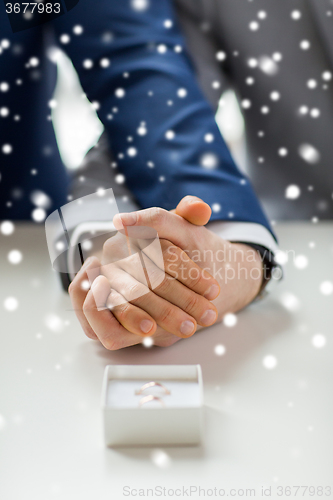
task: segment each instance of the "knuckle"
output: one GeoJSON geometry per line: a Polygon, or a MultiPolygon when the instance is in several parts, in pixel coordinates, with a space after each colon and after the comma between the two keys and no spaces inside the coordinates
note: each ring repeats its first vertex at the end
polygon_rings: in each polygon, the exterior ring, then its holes
{"type": "Polygon", "coordinates": [[[149,214],[150,222],[154,225],[158,225],[163,222],[165,215],[166,211],[163,209],[159,207],[153,207],[152,209],[151,207],[149,214]]]}
{"type": "Polygon", "coordinates": [[[147,293],[146,287],[140,283],[136,282],[138,283],[136,283],[129,285],[127,290],[128,292],[128,296],[129,300],[135,299],[144,295],[147,293]]]}
{"type": "Polygon", "coordinates": [[[199,296],[193,292],[190,292],[186,298],[185,299],[184,306],[184,310],[187,312],[195,311],[198,309],[199,303],[199,296]]]}
{"type": "Polygon", "coordinates": [[[174,312],[174,307],[170,305],[171,306],[166,305],[161,311],[159,319],[159,322],[164,323],[168,323],[174,312]]]}
{"type": "Polygon", "coordinates": [[[162,279],[161,273],[156,273],[155,277],[155,281],[150,275],[150,280],[154,291],[159,293],[164,294],[168,292],[170,288],[171,280],[163,273],[164,277],[162,279]],[[156,284],[154,287],[154,283],[156,284]]]}
{"type": "Polygon", "coordinates": [[[110,350],[111,351],[115,351],[119,349],[120,348],[120,344],[119,343],[116,339],[112,337],[108,337],[108,338],[103,339],[102,343],[106,349],[110,350]]]}
{"type": "Polygon", "coordinates": [[[199,283],[201,280],[201,272],[197,269],[194,277],[192,274],[194,274],[189,272],[188,278],[186,281],[188,282],[188,286],[189,286],[192,288],[196,287],[199,283]]]}
{"type": "Polygon", "coordinates": [[[126,319],[128,316],[130,312],[130,305],[131,304],[127,303],[123,305],[112,310],[113,313],[116,317],[118,319],[121,321],[126,319]]]}

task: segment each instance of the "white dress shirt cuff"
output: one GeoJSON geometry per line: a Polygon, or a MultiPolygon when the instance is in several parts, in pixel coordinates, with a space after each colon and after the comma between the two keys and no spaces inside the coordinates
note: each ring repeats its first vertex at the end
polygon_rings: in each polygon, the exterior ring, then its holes
{"type": "Polygon", "coordinates": [[[251,243],[263,246],[273,253],[275,255],[278,251],[278,246],[270,231],[260,224],[245,222],[230,222],[214,221],[208,223],[206,227],[210,230],[224,239],[233,242],[238,242],[251,243]]]}

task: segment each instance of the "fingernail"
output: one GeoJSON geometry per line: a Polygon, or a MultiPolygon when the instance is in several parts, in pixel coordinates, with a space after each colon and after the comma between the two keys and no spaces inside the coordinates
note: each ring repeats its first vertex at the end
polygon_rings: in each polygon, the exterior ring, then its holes
{"type": "Polygon", "coordinates": [[[200,320],[200,323],[205,326],[207,326],[212,324],[216,321],[217,317],[217,315],[215,311],[210,309],[210,310],[205,311],[200,320]]]}
{"type": "Polygon", "coordinates": [[[150,320],[145,319],[147,320],[142,320],[140,324],[140,329],[145,333],[149,333],[153,327],[154,325],[154,323],[150,320]]]}
{"type": "Polygon", "coordinates": [[[137,221],[137,216],[136,212],[133,212],[129,213],[125,213],[119,214],[120,217],[123,224],[128,226],[135,225],[137,221]]]}
{"type": "Polygon", "coordinates": [[[99,279],[101,276],[100,275],[96,277],[90,287],[92,291],[96,288],[98,287],[100,279],[99,281],[99,279]]]}
{"type": "Polygon", "coordinates": [[[181,324],[180,331],[183,335],[189,335],[194,332],[193,331],[195,327],[195,325],[193,322],[189,321],[186,321],[181,324]]]}
{"type": "Polygon", "coordinates": [[[87,258],[84,262],[82,268],[85,268],[94,260],[94,256],[91,256],[87,258]]]}
{"type": "Polygon", "coordinates": [[[219,294],[220,289],[219,288],[217,285],[213,284],[205,293],[204,296],[206,299],[211,300],[215,299],[219,294]]]}

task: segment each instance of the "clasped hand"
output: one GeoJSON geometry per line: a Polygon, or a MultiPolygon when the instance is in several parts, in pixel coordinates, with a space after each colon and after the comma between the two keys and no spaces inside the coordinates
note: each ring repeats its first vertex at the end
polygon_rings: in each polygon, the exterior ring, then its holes
{"type": "Polygon", "coordinates": [[[153,208],[116,216],[113,222],[119,233],[105,242],[101,259],[89,257],[69,287],[70,296],[77,316],[85,333],[89,338],[97,339],[110,351],[141,343],[142,337],[151,336],[155,345],[168,347],[180,339],[192,336],[196,330],[214,324],[224,313],[239,310],[252,300],[258,292],[262,279],[262,267],[258,253],[246,245],[236,245],[224,240],[204,227],[210,216],[210,208],[200,199],[188,195],[181,201],[176,210],[171,212],[158,208],[153,208]],[[157,232],[158,236],[151,245],[142,245],[143,238],[137,228],[143,231],[148,228],[157,232]],[[234,272],[241,262],[249,274],[243,277],[234,272]],[[83,284],[88,282],[92,283],[89,291],[83,284]]]}

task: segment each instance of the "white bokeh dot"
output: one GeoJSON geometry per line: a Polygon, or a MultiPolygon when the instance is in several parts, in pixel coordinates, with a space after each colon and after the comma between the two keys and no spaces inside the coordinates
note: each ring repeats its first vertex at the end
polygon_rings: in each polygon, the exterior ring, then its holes
{"type": "Polygon", "coordinates": [[[115,90],[115,96],[118,98],[123,98],[125,95],[125,90],[123,88],[119,88],[115,90]]]}
{"type": "Polygon", "coordinates": [[[107,58],[102,58],[100,61],[100,65],[102,68],[106,68],[110,66],[110,60],[107,58]]]}
{"type": "Polygon", "coordinates": [[[291,18],[294,20],[299,20],[301,17],[301,12],[299,10],[295,10],[291,12],[291,18]]]}
{"type": "Polygon", "coordinates": [[[275,255],[275,260],[278,264],[283,265],[285,265],[288,261],[288,254],[285,252],[281,250],[278,250],[275,255]]]}
{"type": "Polygon", "coordinates": [[[297,269],[305,269],[308,265],[309,262],[307,257],[304,255],[297,255],[294,260],[294,264],[297,269]]]}
{"type": "Polygon", "coordinates": [[[257,21],[253,21],[249,23],[249,29],[252,31],[256,31],[258,30],[260,26],[258,22],[257,21]]]}
{"type": "Polygon", "coordinates": [[[265,11],[259,11],[257,15],[259,19],[263,20],[267,18],[267,12],[265,11]]]}
{"type": "Polygon", "coordinates": [[[148,336],[149,337],[144,337],[142,341],[142,343],[144,346],[144,347],[148,348],[152,347],[154,343],[153,338],[148,336]]]}
{"type": "Polygon", "coordinates": [[[86,251],[88,251],[92,249],[93,245],[92,241],[90,240],[84,240],[82,243],[82,249],[86,251]]]}
{"type": "Polygon", "coordinates": [[[310,109],[306,106],[304,105],[299,108],[299,112],[301,115],[305,115],[308,114],[309,110],[310,109]]]}
{"type": "Polygon", "coordinates": [[[317,108],[313,108],[312,110],[311,108],[310,115],[311,117],[317,119],[315,118],[319,118],[320,114],[321,114],[319,109],[317,108]]]}
{"type": "Polygon", "coordinates": [[[299,186],[295,185],[290,185],[286,188],[285,193],[285,198],[290,199],[298,199],[301,194],[301,190],[299,186]]]}
{"type": "Polygon", "coordinates": [[[53,313],[51,313],[46,316],[44,320],[46,327],[50,329],[51,331],[55,333],[59,333],[63,330],[64,326],[64,322],[61,317],[53,313]]]}
{"type": "Polygon", "coordinates": [[[300,43],[300,48],[303,50],[308,50],[311,46],[310,42],[307,40],[302,40],[300,43]]]}
{"type": "Polygon", "coordinates": [[[317,86],[317,81],[315,79],[311,79],[307,81],[307,87],[311,89],[315,89],[317,86]]]}
{"type": "Polygon", "coordinates": [[[6,426],[6,422],[7,424],[5,417],[4,419],[3,415],[0,414],[0,431],[4,429],[6,426]]]}
{"type": "Polygon", "coordinates": [[[139,11],[145,11],[149,6],[149,0],[131,0],[131,6],[134,10],[139,11]]]}
{"type": "Polygon", "coordinates": [[[278,155],[282,157],[284,157],[288,155],[288,151],[287,148],[282,147],[282,149],[281,147],[278,151],[278,155]]]}
{"type": "Polygon", "coordinates": [[[118,184],[124,184],[125,180],[125,176],[122,174],[120,173],[115,176],[115,182],[118,184]]]}
{"type": "Polygon", "coordinates": [[[13,150],[12,146],[9,144],[4,144],[2,147],[2,153],[8,155],[6,154],[11,154],[13,150]]]}
{"type": "Polygon", "coordinates": [[[226,58],[226,53],[222,51],[220,51],[216,53],[216,59],[219,61],[224,61],[226,58]]]}
{"type": "Polygon", "coordinates": [[[14,233],[15,227],[12,221],[3,221],[0,226],[0,230],[3,235],[8,236],[14,233]]]}
{"type": "Polygon", "coordinates": [[[250,100],[248,99],[243,99],[241,102],[241,107],[244,109],[248,109],[250,108],[252,104],[250,100]]]}
{"type": "Polygon", "coordinates": [[[128,156],[133,157],[135,157],[137,154],[137,149],[135,147],[131,147],[129,148],[128,148],[127,152],[128,156]]]}
{"type": "Polygon", "coordinates": [[[282,54],[278,52],[275,52],[272,56],[273,61],[276,62],[280,62],[283,58],[282,54]]]}
{"type": "Polygon", "coordinates": [[[223,320],[223,324],[228,327],[234,327],[237,323],[237,317],[235,314],[231,313],[228,313],[224,315],[223,320]]]}
{"type": "Polygon", "coordinates": [[[9,109],[6,107],[1,107],[0,110],[0,116],[3,117],[7,117],[10,113],[9,109]]]}
{"type": "Polygon", "coordinates": [[[90,69],[92,68],[94,64],[92,60],[90,59],[85,59],[83,62],[83,67],[86,69],[90,69]]]}
{"type": "Polygon", "coordinates": [[[324,295],[332,295],[333,291],[333,283],[330,281],[325,281],[320,284],[320,292],[324,295]]]}
{"type": "Polygon", "coordinates": [[[147,134],[147,130],[146,126],[142,125],[140,125],[137,130],[137,134],[141,136],[143,136],[147,134]]]}
{"type": "Polygon", "coordinates": [[[261,71],[270,76],[274,76],[278,71],[278,66],[273,58],[271,58],[268,56],[261,56],[259,60],[259,67],[261,71]]]}
{"type": "Polygon", "coordinates": [[[7,311],[11,312],[15,311],[18,307],[19,304],[17,299],[14,297],[8,297],[4,300],[4,304],[3,302],[4,307],[7,311]]]}
{"type": "Polygon", "coordinates": [[[286,309],[292,312],[293,312],[297,311],[300,307],[300,302],[298,298],[293,293],[289,292],[283,292],[280,297],[280,301],[283,306],[286,309]]]}
{"type": "Polygon", "coordinates": [[[326,338],[323,334],[319,333],[316,333],[312,338],[312,343],[315,348],[323,348],[326,344],[326,338]]]}
{"type": "Polygon", "coordinates": [[[257,59],[253,58],[250,58],[248,61],[248,66],[252,68],[254,68],[258,66],[258,63],[257,59]]]}
{"type": "Polygon", "coordinates": [[[9,252],[7,257],[9,262],[14,265],[16,265],[20,263],[21,262],[23,257],[21,251],[14,249],[9,252]]]}
{"type": "Polygon", "coordinates": [[[1,48],[6,49],[8,49],[10,46],[10,41],[7,39],[3,39],[1,42],[1,48]]]}
{"type": "Polygon", "coordinates": [[[313,146],[309,144],[303,144],[299,147],[298,152],[302,159],[308,163],[313,164],[318,163],[320,159],[320,154],[318,150],[313,146]]]}
{"type": "Polygon", "coordinates": [[[90,284],[88,280],[86,279],[84,280],[82,280],[81,285],[81,289],[85,291],[88,291],[90,288],[90,284]]]}
{"type": "Polygon", "coordinates": [[[214,351],[217,356],[221,356],[225,354],[226,350],[225,346],[221,344],[217,344],[214,349],[214,351]]]}
{"type": "Polygon", "coordinates": [[[213,153],[206,153],[204,154],[203,154],[200,160],[200,163],[203,168],[208,169],[208,170],[217,168],[219,162],[217,156],[213,153]]]}
{"type": "Polygon", "coordinates": [[[330,81],[332,78],[332,73],[329,71],[325,71],[322,75],[323,80],[326,81],[330,81]]]}
{"type": "Polygon", "coordinates": [[[270,96],[271,100],[276,101],[278,101],[280,98],[280,93],[276,91],[272,91],[274,92],[271,92],[270,96]]]}
{"type": "Polygon", "coordinates": [[[158,467],[162,469],[164,469],[168,468],[171,464],[171,460],[169,456],[165,451],[161,450],[155,450],[151,452],[151,459],[154,464],[158,467]]]}
{"type": "Polygon", "coordinates": [[[29,65],[32,67],[36,67],[38,66],[40,62],[38,58],[36,57],[31,57],[29,60],[29,65]]]}
{"type": "Polygon", "coordinates": [[[166,139],[169,140],[173,140],[175,136],[175,132],[172,130],[168,130],[165,134],[166,139]]]}
{"type": "Polygon", "coordinates": [[[82,26],[80,25],[75,25],[73,28],[73,33],[76,35],[80,35],[82,34],[84,30],[82,26]]]}
{"type": "Polygon", "coordinates": [[[161,44],[157,46],[157,49],[158,53],[163,54],[165,54],[167,51],[167,46],[165,44],[161,44]]]}
{"type": "Polygon", "coordinates": [[[210,133],[206,133],[208,134],[205,134],[204,138],[205,142],[210,143],[214,141],[214,135],[210,133]]]}
{"type": "Polygon", "coordinates": [[[221,211],[221,205],[218,203],[213,203],[212,206],[212,211],[215,213],[217,213],[221,211]]]}
{"type": "Polygon", "coordinates": [[[70,41],[70,36],[67,34],[62,34],[59,39],[60,41],[60,43],[64,44],[68,44],[70,41]]]}
{"type": "Polygon", "coordinates": [[[276,368],[277,364],[277,359],[275,356],[271,355],[266,355],[263,359],[262,361],[263,365],[266,369],[272,370],[272,369],[276,368]]]}
{"type": "Polygon", "coordinates": [[[177,95],[180,98],[185,98],[187,95],[187,90],[184,88],[180,88],[179,90],[178,88],[177,95]]]}
{"type": "Polygon", "coordinates": [[[8,91],[10,87],[8,83],[6,82],[1,82],[0,85],[0,91],[2,92],[6,92],[8,91]]]}
{"type": "Polygon", "coordinates": [[[45,210],[42,208],[35,208],[32,212],[31,216],[34,221],[37,222],[42,222],[45,220],[46,216],[47,215],[45,210]]]}

